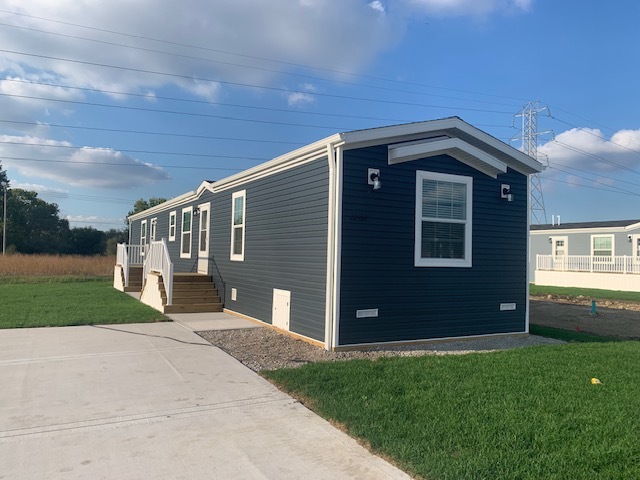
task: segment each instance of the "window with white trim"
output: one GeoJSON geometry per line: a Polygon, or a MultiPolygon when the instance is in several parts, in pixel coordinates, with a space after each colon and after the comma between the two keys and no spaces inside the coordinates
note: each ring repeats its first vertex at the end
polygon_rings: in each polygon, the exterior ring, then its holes
{"type": "Polygon", "coordinates": [[[416,171],[415,267],[472,267],[472,199],[473,177],[462,176],[422,171],[416,171]]]}
{"type": "Polygon", "coordinates": [[[591,235],[591,252],[592,256],[607,257],[614,257],[614,235],[591,235]]]}
{"type": "Polygon", "coordinates": [[[233,261],[244,261],[245,237],[245,224],[246,202],[246,189],[232,194],[232,207],[231,230],[231,246],[230,259],[233,261]]]}
{"type": "Polygon", "coordinates": [[[181,230],[181,241],[180,258],[191,258],[192,230],[193,207],[187,207],[182,209],[181,230]]]}
{"type": "Polygon", "coordinates": [[[150,227],[149,238],[150,242],[152,242],[156,240],[157,222],[157,217],[152,219],[151,218],[150,227]]]}
{"type": "Polygon", "coordinates": [[[141,222],[140,239],[141,251],[141,255],[144,255],[145,253],[147,241],[147,220],[142,220],[141,222]]]}
{"type": "Polygon", "coordinates": [[[175,241],[176,235],[176,211],[172,211],[169,215],[169,241],[175,241]]]}

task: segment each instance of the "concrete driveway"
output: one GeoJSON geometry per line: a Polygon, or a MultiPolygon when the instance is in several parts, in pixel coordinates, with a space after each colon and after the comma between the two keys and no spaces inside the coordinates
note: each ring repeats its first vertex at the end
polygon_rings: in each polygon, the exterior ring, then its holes
{"type": "Polygon", "coordinates": [[[0,330],[0,479],[357,479],[391,479],[408,478],[404,473],[377,457],[232,358],[178,323],[147,324],[31,329],[0,330]]]}

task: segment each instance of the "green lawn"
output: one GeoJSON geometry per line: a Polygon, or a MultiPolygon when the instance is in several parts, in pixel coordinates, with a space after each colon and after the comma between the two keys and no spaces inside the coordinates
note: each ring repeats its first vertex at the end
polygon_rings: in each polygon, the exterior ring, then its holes
{"type": "Polygon", "coordinates": [[[533,335],[537,335],[562,340],[566,342],[619,342],[623,340],[617,338],[576,331],[544,326],[540,325],[530,324],[530,333],[533,335]]]}
{"type": "Polygon", "coordinates": [[[318,413],[343,425],[349,433],[367,442],[374,450],[392,458],[408,473],[430,479],[623,479],[640,478],[640,374],[640,342],[620,342],[616,343],[579,343],[521,349],[493,353],[452,356],[401,357],[376,360],[309,364],[299,368],[265,372],[265,376],[300,399],[318,413]],[[603,384],[591,385],[591,377],[598,377],[603,384]]]}
{"type": "Polygon", "coordinates": [[[31,280],[27,283],[0,283],[0,328],[36,327],[149,322],[167,320],[161,313],[112,288],[112,279],[98,279],[81,281],[54,277],[55,278],[31,280]]]}
{"type": "Polygon", "coordinates": [[[550,295],[573,296],[571,297],[581,296],[594,299],[630,301],[640,302],[640,293],[638,292],[617,291],[596,289],[590,289],[569,287],[539,286],[534,284],[530,284],[530,295],[550,295]]]}

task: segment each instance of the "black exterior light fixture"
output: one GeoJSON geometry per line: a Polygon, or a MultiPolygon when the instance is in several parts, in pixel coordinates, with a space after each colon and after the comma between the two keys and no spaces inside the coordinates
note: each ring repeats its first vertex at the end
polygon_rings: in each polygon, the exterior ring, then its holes
{"type": "Polygon", "coordinates": [[[374,190],[378,190],[381,188],[380,171],[379,169],[368,168],[368,175],[367,179],[369,185],[372,185],[373,189],[374,190]]]}
{"type": "Polygon", "coordinates": [[[513,202],[514,198],[514,196],[511,191],[511,186],[507,184],[502,184],[501,187],[501,198],[507,200],[507,202],[513,202]]]}

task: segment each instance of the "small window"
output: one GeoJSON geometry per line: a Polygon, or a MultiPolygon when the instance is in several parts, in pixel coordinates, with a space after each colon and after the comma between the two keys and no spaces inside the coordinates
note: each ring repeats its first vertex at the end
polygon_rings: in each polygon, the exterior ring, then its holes
{"type": "Polygon", "coordinates": [[[152,242],[156,240],[157,222],[157,218],[152,218],[150,224],[150,232],[149,234],[150,242],[152,242]]]}
{"type": "Polygon", "coordinates": [[[145,249],[147,242],[147,220],[143,220],[141,223],[140,239],[141,251],[141,255],[144,255],[146,248],[145,249]]]}
{"type": "Polygon", "coordinates": [[[244,261],[245,226],[246,200],[246,190],[233,193],[232,198],[231,240],[231,252],[230,259],[236,261],[244,261]]]}
{"type": "Polygon", "coordinates": [[[193,207],[189,207],[182,209],[181,239],[181,243],[180,258],[191,258],[191,253],[192,223],[193,207]]]}
{"type": "Polygon", "coordinates": [[[176,235],[176,211],[172,211],[169,215],[169,241],[175,241],[176,235]]]}
{"type": "Polygon", "coordinates": [[[471,267],[472,217],[472,177],[418,171],[416,189],[415,255],[415,267],[471,267]]]}
{"type": "Polygon", "coordinates": [[[614,254],[613,239],[613,235],[606,235],[601,236],[591,236],[592,252],[592,256],[601,257],[612,257],[614,254]]]}

